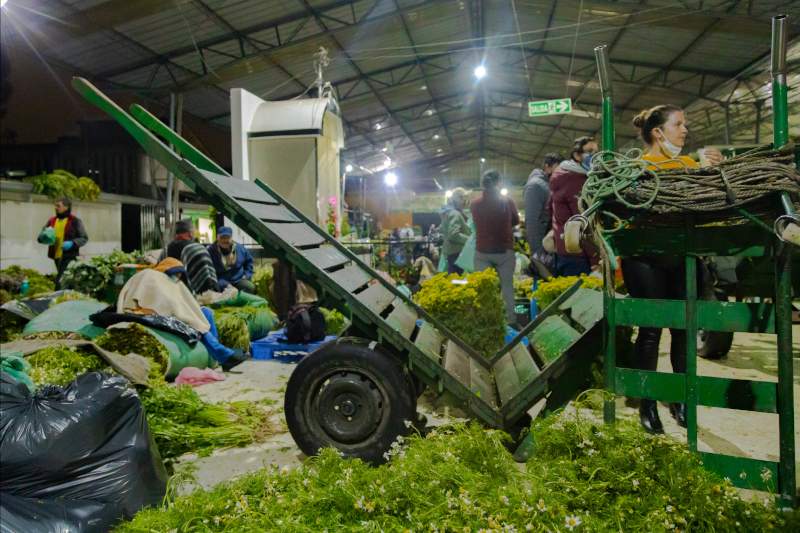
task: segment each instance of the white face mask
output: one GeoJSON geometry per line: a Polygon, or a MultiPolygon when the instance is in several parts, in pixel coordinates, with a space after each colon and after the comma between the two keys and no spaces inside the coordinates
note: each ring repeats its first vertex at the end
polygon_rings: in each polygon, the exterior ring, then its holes
{"type": "Polygon", "coordinates": [[[667,139],[663,131],[658,127],[658,131],[662,134],[663,139],[657,139],[658,143],[661,148],[662,152],[671,158],[676,158],[681,153],[682,148],[675,145],[668,140],[667,139]]]}

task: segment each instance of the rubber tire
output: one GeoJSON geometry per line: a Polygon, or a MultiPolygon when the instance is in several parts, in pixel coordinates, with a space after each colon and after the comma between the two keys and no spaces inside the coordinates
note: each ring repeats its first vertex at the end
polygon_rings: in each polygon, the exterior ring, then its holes
{"type": "Polygon", "coordinates": [[[697,356],[711,360],[720,359],[727,356],[732,346],[734,334],[733,332],[701,331],[698,332],[698,337],[697,356]],[[700,339],[704,334],[705,342],[700,339]]]}
{"type": "Polygon", "coordinates": [[[404,422],[416,420],[416,394],[407,368],[393,355],[376,343],[354,338],[344,338],[323,344],[300,361],[288,381],[285,397],[285,412],[287,425],[298,447],[309,457],[317,455],[322,448],[334,446],[347,458],[357,458],[372,464],[386,463],[384,456],[398,436],[408,436],[412,430],[404,422]],[[365,441],[349,444],[337,442],[324,430],[313,412],[306,412],[306,405],[311,403],[322,383],[341,372],[355,373],[365,377],[375,385],[382,402],[382,417],[376,430],[365,441]]]}

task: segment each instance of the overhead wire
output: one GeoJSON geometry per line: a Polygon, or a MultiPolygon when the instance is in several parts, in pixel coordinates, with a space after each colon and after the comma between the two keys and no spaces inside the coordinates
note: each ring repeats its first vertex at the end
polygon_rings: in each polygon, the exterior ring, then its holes
{"type": "Polygon", "coordinates": [[[565,98],[569,96],[569,92],[571,77],[577,45],[580,26],[581,22],[583,7],[583,0],[581,0],[580,6],[578,12],[578,17],[576,26],[575,35],[572,52],[570,59],[568,76],[566,84],[565,98]]]}

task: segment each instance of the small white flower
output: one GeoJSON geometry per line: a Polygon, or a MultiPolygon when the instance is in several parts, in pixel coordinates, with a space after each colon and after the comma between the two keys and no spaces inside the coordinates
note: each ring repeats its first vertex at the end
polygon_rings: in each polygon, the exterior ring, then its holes
{"type": "Polygon", "coordinates": [[[632,482],[634,487],[638,486],[639,485],[639,481],[635,479],[632,482]]]}
{"type": "Polygon", "coordinates": [[[569,517],[565,517],[565,524],[567,528],[572,532],[573,528],[581,524],[580,518],[577,516],[567,516],[569,517]]]}
{"type": "Polygon", "coordinates": [[[412,421],[408,420],[405,420],[404,423],[406,427],[406,428],[410,428],[412,424],[412,421]]]}
{"type": "Polygon", "coordinates": [[[541,499],[540,499],[537,505],[537,509],[542,512],[548,511],[544,501],[541,499]]]}
{"type": "Polygon", "coordinates": [[[672,513],[674,509],[674,507],[670,505],[669,505],[667,506],[666,507],[666,511],[672,513]]]}
{"type": "Polygon", "coordinates": [[[283,521],[281,520],[277,520],[276,523],[278,525],[282,525],[283,523],[283,521]]]}

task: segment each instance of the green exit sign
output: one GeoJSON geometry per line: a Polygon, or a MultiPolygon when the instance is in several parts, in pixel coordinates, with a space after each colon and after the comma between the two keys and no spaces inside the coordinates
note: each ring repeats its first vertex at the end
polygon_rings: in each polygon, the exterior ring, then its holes
{"type": "Polygon", "coordinates": [[[571,98],[534,102],[529,102],[529,117],[549,115],[570,113],[572,110],[572,105],[571,98]]]}

